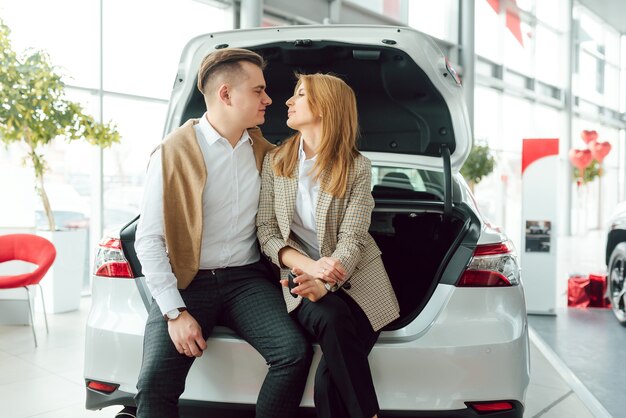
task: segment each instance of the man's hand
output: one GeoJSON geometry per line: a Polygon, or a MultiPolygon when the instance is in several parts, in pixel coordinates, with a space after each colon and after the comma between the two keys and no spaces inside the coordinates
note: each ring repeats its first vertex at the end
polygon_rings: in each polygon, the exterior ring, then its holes
{"type": "Polygon", "coordinates": [[[297,276],[293,281],[298,285],[292,289],[292,293],[308,299],[312,302],[316,302],[325,296],[328,292],[324,285],[323,281],[304,272],[302,269],[295,268],[292,270],[297,276]]]}
{"type": "Polygon", "coordinates": [[[201,327],[188,311],[183,311],[177,319],[168,321],[168,330],[170,337],[179,353],[191,357],[200,357],[207,346],[202,334],[201,327]]]}
{"type": "Polygon", "coordinates": [[[304,267],[304,272],[313,277],[331,285],[339,284],[346,279],[346,271],[339,259],[331,257],[323,257],[318,260],[310,263],[304,267]]]}

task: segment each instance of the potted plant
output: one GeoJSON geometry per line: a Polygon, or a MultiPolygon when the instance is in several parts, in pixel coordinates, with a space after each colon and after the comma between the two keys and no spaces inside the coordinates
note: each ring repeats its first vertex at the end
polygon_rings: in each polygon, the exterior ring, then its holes
{"type": "MultiPolygon", "coordinates": [[[[57,260],[51,271],[65,270],[63,274],[69,274],[62,266],[64,255],[68,255],[70,265],[78,265],[76,250],[81,248],[79,244],[64,241],[58,244],[55,236],[57,228],[46,190],[44,178],[47,168],[44,151],[53,141],[61,138],[71,142],[76,141],[84,141],[102,147],[107,147],[120,140],[120,136],[113,124],[96,122],[94,118],[84,112],[81,105],[66,98],[65,85],[57,68],[52,65],[48,55],[42,51],[30,50],[19,56],[12,48],[9,28],[0,19],[0,141],[6,145],[21,144],[26,150],[25,161],[30,163],[34,171],[35,188],[41,199],[45,215],[48,222],[49,235],[57,248],[57,260]]],[[[76,274],[82,276],[75,279],[79,297],[85,268],[80,268],[76,274]]],[[[74,302],[68,307],[55,308],[52,299],[52,312],[75,309],[74,302]]],[[[45,285],[51,279],[42,281],[45,295],[45,285]]],[[[70,278],[62,278],[66,283],[70,278]]]]}
{"type": "Polygon", "coordinates": [[[493,171],[495,164],[495,160],[488,146],[476,143],[472,148],[468,157],[461,169],[461,173],[466,180],[472,192],[474,192],[474,186],[479,183],[482,179],[493,171]]]}

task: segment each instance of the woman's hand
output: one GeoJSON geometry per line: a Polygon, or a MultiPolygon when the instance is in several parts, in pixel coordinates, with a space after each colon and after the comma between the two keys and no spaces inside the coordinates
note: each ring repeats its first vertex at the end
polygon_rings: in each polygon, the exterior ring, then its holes
{"type": "MultiPolygon", "coordinates": [[[[323,281],[309,274],[298,268],[291,269],[297,276],[293,281],[298,285],[292,289],[292,293],[308,299],[312,302],[316,302],[326,295],[328,291],[325,287],[323,281]]],[[[284,286],[288,284],[286,280],[281,280],[281,282],[284,286]]]]}
{"type": "Polygon", "coordinates": [[[331,257],[323,257],[316,261],[313,261],[304,267],[304,272],[314,278],[319,279],[323,282],[329,283],[331,286],[333,285],[342,283],[346,278],[346,271],[339,259],[331,257]]]}

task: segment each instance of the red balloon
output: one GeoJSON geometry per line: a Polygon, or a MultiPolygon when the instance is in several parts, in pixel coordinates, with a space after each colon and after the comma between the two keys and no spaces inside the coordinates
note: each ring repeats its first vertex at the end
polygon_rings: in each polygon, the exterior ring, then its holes
{"type": "Polygon", "coordinates": [[[597,131],[593,130],[583,130],[581,133],[581,137],[585,143],[586,144],[590,143],[589,142],[597,140],[598,136],[598,135],[597,131]]]}
{"type": "Polygon", "coordinates": [[[592,161],[593,157],[590,150],[588,149],[581,150],[577,149],[570,149],[568,154],[571,163],[581,171],[585,169],[592,161]]]}
{"type": "Polygon", "coordinates": [[[587,145],[593,157],[598,163],[602,163],[603,159],[607,156],[611,149],[611,144],[608,142],[604,142],[592,141],[587,145]]]}

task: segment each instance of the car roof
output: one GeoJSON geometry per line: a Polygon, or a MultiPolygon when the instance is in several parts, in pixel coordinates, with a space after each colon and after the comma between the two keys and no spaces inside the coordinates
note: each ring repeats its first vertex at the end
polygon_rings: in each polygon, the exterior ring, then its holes
{"type": "Polygon", "coordinates": [[[167,118],[166,133],[193,117],[200,117],[205,110],[203,98],[195,86],[198,67],[203,57],[214,50],[226,47],[248,48],[262,54],[269,63],[265,73],[269,93],[275,102],[266,112],[266,123],[261,127],[265,136],[272,142],[279,142],[292,133],[285,124],[286,116],[284,101],[292,95],[295,82],[294,72],[331,72],[345,79],[355,89],[359,111],[360,137],[359,148],[364,151],[411,155],[420,160],[420,164],[426,168],[439,168],[443,167],[441,146],[445,145],[451,151],[451,170],[458,173],[471,148],[471,132],[461,86],[456,75],[439,49],[431,38],[410,28],[362,25],[321,25],[317,26],[293,26],[239,30],[207,34],[195,38],[188,43],[183,52],[167,118]]]}

